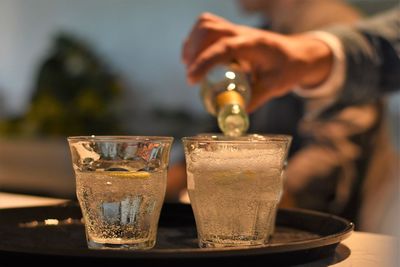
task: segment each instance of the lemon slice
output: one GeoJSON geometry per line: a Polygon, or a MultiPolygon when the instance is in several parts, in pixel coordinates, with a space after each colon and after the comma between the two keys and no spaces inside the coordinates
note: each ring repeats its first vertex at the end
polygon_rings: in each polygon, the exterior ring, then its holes
{"type": "Polygon", "coordinates": [[[243,174],[245,178],[254,179],[258,176],[259,176],[259,173],[255,171],[247,170],[243,172],[243,174]]]}
{"type": "Polygon", "coordinates": [[[150,177],[150,173],[145,171],[132,172],[128,171],[105,171],[104,174],[108,175],[108,176],[124,178],[144,179],[146,179],[150,177]]]}
{"type": "Polygon", "coordinates": [[[249,179],[256,178],[258,174],[258,173],[254,171],[248,170],[244,170],[246,171],[239,171],[241,172],[233,171],[235,172],[229,171],[217,171],[213,173],[213,176],[217,179],[233,178],[233,177],[237,179],[241,178],[244,179],[251,178],[249,179]]]}
{"type": "Polygon", "coordinates": [[[223,171],[219,171],[213,174],[216,183],[220,185],[226,185],[230,184],[237,183],[246,179],[250,179],[252,180],[256,178],[258,174],[256,172],[247,170],[242,172],[223,171]]]}

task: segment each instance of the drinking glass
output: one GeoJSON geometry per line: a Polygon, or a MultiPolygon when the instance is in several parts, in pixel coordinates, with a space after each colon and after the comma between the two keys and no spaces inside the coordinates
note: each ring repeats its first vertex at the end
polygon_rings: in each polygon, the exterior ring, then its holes
{"type": "Polygon", "coordinates": [[[282,172],[292,137],[283,135],[248,135],[240,137],[228,137],[220,135],[209,135],[205,134],[191,137],[186,137],[182,139],[184,145],[187,170],[187,186],[189,196],[196,222],[199,247],[226,247],[261,246],[267,243],[274,227],[274,218],[283,190],[282,172]]]}
{"type": "Polygon", "coordinates": [[[170,150],[173,139],[172,137],[138,136],[77,136],[68,138],[76,180],[76,193],[82,212],[84,221],[88,248],[93,249],[149,249],[155,245],[159,217],[163,202],[166,189],[167,170],[170,150]]]}

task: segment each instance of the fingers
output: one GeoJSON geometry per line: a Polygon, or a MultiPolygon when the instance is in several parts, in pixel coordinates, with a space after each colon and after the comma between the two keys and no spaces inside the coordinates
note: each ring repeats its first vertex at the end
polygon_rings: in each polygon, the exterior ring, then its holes
{"type": "Polygon", "coordinates": [[[268,88],[262,88],[262,90],[253,90],[252,93],[251,99],[247,107],[246,106],[246,111],[250,113],[254,112],[256,110],[260,107],[265,103],[271,99],[275,97],[274,96],[273,90],[268,90],[268,88]]]}
{"type": "Polygon", "coordinates": [[[221,63],[228,63],[232,60],[232,56],[229,50],[229,46],[228,41],[222,40],[211,45],[206,49],[197,57],[193,63],[188,65],[187,77],[190,83],[196,83],[204,77],[205,73],[209,71],[214,65],[221,63]]]}
{"type": "Polygon", "coordinates": [[[212,13],[208,12],[204,12],[199,16],[198,21],[226,21],[225,19],[212,13]]]}
{"type": "Polygon", "coordinates": [[[247,113],[251,113],[255,111],[263,105],[272,99],[281,96],[285,94],[278,94],[274,91],[272,90],[268,90],[268,88],[264,88],[265,90],[264,92],[258,95],[259,94],[252,94],[252,96],[251,100],[246,108],[247,113]]]}
{"type": "Polygon", "coordinates": [[[193,63],[188,65],[188,72],[187,74],[189,82],[195,83],[202,79],[207,72],[213,67],[218,64],[226,64],[230,63],[240,57],[240,61],[245,62],[249,56],[246,50],[246,39],[241,36],[236,36],[234,37],[228,37],[222,38],[212,44],[202,51],[196,58],[193,63]]]}
{"type": "Polygon", "coordinates": [[[292,84],[284,82],[282,82],[281,78],[281,74],[277,73],[274,71],[259,73],[254,78],[254,80],[251,87],[252,91],[251,99],[247,106],[246,110],[250,113],[256,110],[264,104],[273,98],[282,96],[288,93],[292,90],[292,84]]]}
{"type": "Polygon", "coordinates": [[[221,18],[210,13],[203,13],[198,19],[187,38],[183,43],[182,54],[182,61],[187,65],[191,63],[197,56],[200,53],[207,47],[218,40],[223,37],[232,35],[231,24],[227,21],[221,18]]]}

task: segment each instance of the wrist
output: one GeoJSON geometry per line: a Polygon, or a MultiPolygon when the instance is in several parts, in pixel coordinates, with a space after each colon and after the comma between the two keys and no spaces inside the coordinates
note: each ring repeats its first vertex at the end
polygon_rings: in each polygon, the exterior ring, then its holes
{"type": "Polygon", "coordinates": [[[302,36],[300,41],[303,48],[300,50],[303,55],[308,57],[304,59],[304,74],[300,80],[298,85],[304,88],[314,88],[325,81],[329,76],[332,70],[334,60],[332,51],[330,47],[324,42],[315,38],[311,38],[308,36],[302,36]]]}
{"type": "Polygon", "coordinates": [[[324,43],[329,47],[332,54],[333,61],[330,67],[328,77],[323,78],[322,82],[317,82],[313,85],[299,85],[293,90],[296,94],[302,97],[309,98],[324,98],[328,97],[332,100],[337,97],[339,91],[343,84],[345,77],[345,71],[346,67],[345,56],[342,45],[339,39],[335,36],[327,32],[319,31],[304,33],[310,37],[318,40],[324,43]]]}

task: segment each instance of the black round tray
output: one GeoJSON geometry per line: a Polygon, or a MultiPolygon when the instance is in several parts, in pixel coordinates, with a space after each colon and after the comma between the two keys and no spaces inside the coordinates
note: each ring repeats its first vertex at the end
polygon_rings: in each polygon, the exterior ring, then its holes
{"type": "Polygon", "coordinates": [[[113,250],[89,250],[86,245],[84,226],[81,221],[81,212],[79,207],[76,203],[72,202],[59,206],[7,209],[0,210],[0,257],[4,266],[9,261],[12,267],[19,261],[25,261],[31,259],[36,262],[69,263],[81,263],[87,266],[115,266],[128,263],[132,266],[186,266],[204,264],[232,263],[236,266],[241,264],[245,265],[249,264],[267,266],[275,265],[280,266],[305,263],[333,256],[336,248],[339,243],[350,235],[353,230],[353,224],[342,218],[328,214],[304,210],[292,209],[279,209],[277,216],[277,224],[276,231],[270,243],[263,247],[252,248],[218,249],[200,249],[198,245],[194,218],[190,205],[166,203],[163,207],[159,222],[157,243],[154,249],[139,251],[113,250]],[[47,219],[55,219],[59,221],[58,225],[47,225],[43,222],[47,219]]]}

